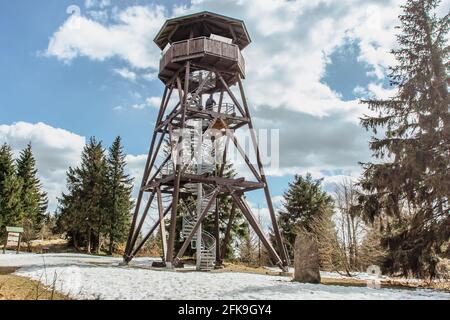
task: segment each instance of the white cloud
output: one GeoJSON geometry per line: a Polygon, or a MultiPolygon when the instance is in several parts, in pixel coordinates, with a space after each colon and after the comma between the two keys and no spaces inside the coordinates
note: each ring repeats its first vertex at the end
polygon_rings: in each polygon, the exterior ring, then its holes
{"type": "MultiPolygon", "coordinates": [[[[34,124],[25,122],[19,122],[9,125],[0,125],[0,144],[7,143],[12,147],[14,155],[17,158],[20,152],[31,142],[38,170],[38,175],[42,183],[44,191],[48,192],[49,204],[49,211],[54,211],[57,206],[57,197],[60,197],[62,192],[66,190],[66,173],[69,167],[77,167],[80,163],[80,157],[86,141],[85,137],[76,134],[60,128],[55,128],[44,123],[38,123],[34,124]]],[[[146,160],[147,155],[126,155],[127,168],[127,172],[134,180],[134,187],[133,196],[137,196],[138,189],[141,181],[146,160]]]]}
{"type": "Polygon", "coordinates": [[[135,81],[137,76],[136,73],[126,68],[122,68],[120,69],[113,69],[114,72],[124,78],[128,80],[135,81]]]}
{"type": "Polygon", "coordinates": [[[373,82],[368,84],[366,88],[359,86],[358,86],[353,89],[353,93],[363,98],[389,99],[390,98],[394,97],[397,93],[397,89],[395,88],[385,88],[382,83],[377,83],[373,82]]]}
{"type": "Polygon", "coordinates": [[[66,179],[66,172],[69,167],[78,165],[80,160],[80,155],[85,143],[85,138],[63,129],[55,128],[43,123],[34,124],[23,122],[18,122],[11,125],[0,125],[0,143],[7,143],[12,146],[16,158],[21,150],[25,148],[28,143],[31,142],[37,165],[39,176],[43,185],[44,190],[48,193],[49,203],[49,210],[55,210],[57,202],[56,198],[60,196],[65,187],[66,179]]]}
{"type": "MultiPolygon", "coordinates": [[[[174,7],[173,14],[178,15],[207,10],[243,19],[248,27],[253,43],[242,52],[246,60],[247,74],[245,85],[250,105],[255,111],[258,128],[281,128],[282,151],[281,168],[267,173],[274,175],[282,175],[312,171],[319,175],[322,170],[341,170],[354,173],[359,169],[357,162],[368,156],[366,136],[357,124],[359,115],[367,112],[367,108],[356,100],[344,101],[341,94],[322,81],[332,53],[350,42],[359,48],[358,60],[367,66],[372,83],[365,87],[356,87],[354,93],[363,96],[387,97],[394,92],[381,86],[387,66],[395,62],[389,52],[395,45],[395,28],[402,0],[320,0],[314,1],[250,0],[246,1],[236,0],[223,1],[195,0],[190,5],[174,7]]],[[[130,78],[152,80],[157,79],[157,71],[161,52],[153,43],[153,38],[168,16],[169,10],[161,6],[132,6],[123,10],[117,8],[108,23],[92,20],[85,16],[70,17],[51,38],[47,53],[69,63],[79,55],[101,61],[114,57],[123,59],[135,75],[130,78]],[[75,19],[79,28],[74,31],[70,19],[75,19]]],[[[148,106],[159,107],[160,97],[150,97],[146,101],[133,104],[126,109],[143,109],[148,106]]]]}
{"type": "Polygon", "coordinates": [[[90,10],[89,12],[88,10],[88,15],[93,19],[100,22],[105,23],[107,22],[109,17],[108,12],[107,10],[90,10]]]}
{"type": "MultiPolygon", "coordinates": [[[[153,96],[146,98],[144,102],[140,103],[136,103],[129,106],[128,109],[141,110],[145,109],[148,107],[155,109],[159,109],[161,105],[161,100],[163,99],[159,96],[153,96]]],[[[171,99],[169,100],[168,107],[169,109],[174,107],[177,103],[179,99],[177,95],[172,95],[171,99]]],[[[127,109],[122,106],[118,106],[113,108],[113,110],[117,111],[121,111],[127,109]]],[[[137,99],[141,98],[140,94],[136,92],[131,92],[132,96],[137,99]]]]}
{"type": "Polygon", "coordinates": [[[111,5],[111,1],[109,0],[85,0],[85,7],[89,9],[95,7],[104,8],[111,5]]]}
{"type": "Polygon", "coordinates": [[[337,1],[324,0],[316,1],[274,1],[268,0],[263,2],[254,0],[221,2],[206,0],[194,1],[191,7],[178,7],[176,13],[181,14],[205,9],[240,18],[246,22],[253,40],[252,44],[244,50],[248,71],[246,85],[249,92],[248,97],[255,107],[266,105],[274,108],[283,107],[317,116],[328,116],[334,112],[350,113],[349,118],[355,120],[365,109],[356,101],[342,101],[341,96],[321,81],[331,54],[347,41],[354,41],[360,46],[361,52],[359,59],[369,65],[377,77],[383,77],[385,67],[393,61],[389,51],[393,47],[394,35],[394,26],[397,22],[400,0],[374,1],[349,0],[337,1]]]}
{"type": "Polygon", "coordinates": [[[142,78],[148,81],[153,81],[157,79],[158,79],[158,73],[156,72],[150,72],[148,73],[142,74],[142,78]]]}
{"type": "Polygon", "coordinates": [[[127,163],[127,171],[129,175],[133,178],[134,178],[134,182],[133,197],[137,197],[139,189],[143,175],[144,168],[146,163],[147,155],[127,155],[125,159],[127,163]]]}
{"type": "Polygon", "coordinates": [[[146,99],[146,101],[147,105],[154,108],[160,108],[162,98],[160,97],[150,97],[146,99]]]}
{"type": "Polygon", "coordinates": [[[159,65],[159,51],[152,41],[154,36],[165,20],[164,7],[160,6],[145,7],[141,6],[132,6],[116,14],[112,24],[106,25],[82,15],[72,15],[67,20],[51,37],[47,50],[47,55],[56,57],[62,61],[69,62],[80,56],[86,56],[93,60],[103,61],[115,57],[121,58],[136,68],[145,69],[149,68],[157,69],[159,65]]]}
{"type": "Polygon", "coordinates": [[[140,110],[144,109],[146,106],[146,104],[134,104],[129,108],[140,110]]]}
{"type": "MultiPolygon", "coordinates": [[[[328,116],[334,112],[349,113],[349,119],[355,120],[365,109],[356,101],[342,101],[340,93],[335,92],[321,81],[331,54],[347,41],[355,41],[358,45],[361,53],[358,59],[366,63],[372,69],[371,75],[382,78],[387,65],[394,62],[389,52],[394,44],[394,26],[397,22],[401,0],[370,1],[354,0],[332,1],[328,0],[310,1],[293,1],[265,0],[262,5],[260,0],[218,2],[209,0],[198,0],[192,2],[191,6],[179,6],[174,8],[174,14],[179,15],[202,10],[207,10],[241,18],[246,22],[253,39],[252,45],[244,51],[248,72],[246,86],[249,92],[248,97],[255,107],[266,105],[276,108],[283,107],[317,116],[328,116]]],[[[160,51],[152,42],[153,37],[168,17],[166,8],[160,6],[132,6],[122,11],[118,10],[116,22],[108,24],[103,24],[83,16],[71,17],[52,37],[46,53],[65,61],[70,61],[78,56],[86,56],[96,60],[103,60],[116,56],[121,57],[133,67],[143,69],[150,68],[154,71],[143,73],[143,77],[149,80],[155,79],[160,55],[160,51]],[[71,28],[70,19],[77,19],[78,28],[71,28]]]]}
{"type": "Polygon", "coordinates": [[[395,96],[397,92],[397,88],[385,88],[382,84],[376,83],[370,83],[368,86],[368,90],[371,95],[376,98],[381,99],[387,99],[391,98],[395,96]]]}

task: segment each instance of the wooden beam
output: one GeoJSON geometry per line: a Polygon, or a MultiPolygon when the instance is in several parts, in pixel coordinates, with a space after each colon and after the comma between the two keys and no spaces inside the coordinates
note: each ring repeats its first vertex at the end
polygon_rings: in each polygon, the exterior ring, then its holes
{"type": "Polygon", "coordinates": [[[232,197],[236,204],[247,219],[250,224],[255,232],[261,240],[265,247],[273,263],[283,268],[283,263],[282,261],[269,241],[257,222],[256,218],[255,218],[250,209],[244,201],[230,188],[228,188],[232,197]]]}
{"type": "Polygon", "coordinates": [[[279,250],[281,258],[282,258],[283,266],[285,269],[289,264],[288,257],[284,246],[283,241],[278,225],[273,207],[272,199],[270,193],[260,155],[259,148],[257,141],[255,132],[251,118],[249,109],[246,98],[245,93],[240,76],[238,79],[238,83],[240,91],[246,114],[249,118],[249,127],[253,145],[255,150],[258,165],[261,176],[262,181],[265,184],[264,191],[272,223],[273,229],[279,250]]]}
{"type": "MultiPolygon", "coordinates": [[[[173,257],[175,241],[176,233],[176,221],[178,206],[180,187],[180,182],[181,176],[180,172],[181,166],[177,163],[174,177],[175,181],[174,189],[173,190],[172,209],[170,225],[169,241],[168,244],[167,257],[166,259],[169,265],[169,267],[173,267],[173,257]]],[[[182,96],[181,91],[181,82],[179,77],[177,77],[177,84],[180,97],[180,100],[182,116],[181,125],[184,130],[185,126],[186,102],[189,89],[189,81],[190,65],[189,61],[186,65],[186,74],[185,76],[187,80],[185,84],[185,89],[184,96],[182,96]]],[[[180,142],[182,142],[182,135],[180,138],[180,142]]]]}
{"type": "Polygon", "coordinates": [[[260,183],[261,181],[261,177],[254,166],[251,163],[247,155],[240,145],[235,136],[235,135],[228,130],[227,131],[227,136],[230,136],[231,140],[232,138],[233,143],[238,150],[241,155],[244,159],[247,165],[250,169],[255,177],[260,183]]]}
{"type": "Polygon", "coordinates": [[[237,42],[237,38],[234,30],[232,24],[229,24],[229,29],[231,34],[233,38],[233,43],[236,44],[237,42]]]}
{"type": "Polygon", "coordinates": [[[158,186],[156,190],[157,192],[157,196],[158,206],[160,231],[161,236],[162,248],[163,261],[166,262],[167,248],[166,230],[165,223],[165,219],[163,209],[162,197],[160,188],[158,186]]]}
{"type": "Polygon", "coordinates": [[[152,203],[155,196],[155,192],[153,191],[150,196],[143,213],[139,223],[137,227],[134,231],[130,244],[130,251],[131,251],[135,244],[137,240],[140,230],[141,230],[149,211],[151,204],[152,203]]]}
{"type": "Polygon", "coordinates": [[[227,251],[227,247],[231,237],[231,231],[234,219],[236,212],[236,205],[234,201],[233,201],[229,219],[225,233],[221,251],[221,260],[222,262],[225,258],[226,253],[227,251]]]}
{"type": "MultiPolygon", "coordinates": [[[[143,195],[143,191],[140,191],[137,200],[134,212],[130,230],[126,245],[125,251],[124,253],[124,257],[130,253],[132,249],[131,242],[133,238],[133,234],[137,220],[137,216],[139,212],[143,195]]],[[[141,183],[141,190],[146,183],[147,178],[151,169],[150,165],[157,134],[158,132],[154,131],[151,142],[149,150],[147,157],[144,173],[141,183]]],[[[160,105],[162,106],[163,101],[160,105]]]]}
{"type": "Polygon", "coordinates": [[[173,29],[169,34],[167,39],[168,39],[169,44],[173,43],[172,42],[171,39],[175,32],[178,30],[179,26],[180,25],[176,25],[173,29]]]}
{"type": "MultiPolygon", "coordinates": [[[[137,245],[135,249],[129,257],[129,261],[140,251],[144,244],[145,244],[156,229],[159,226],[160,220],[158,219],[149,231],[143,238],[141,242],[137,245]]],[[[171,203],[165,210],[163,215],[166,216],[170,210],[171,207],[171,203]]]]}
{"type": "Polygon", "coordinates": [[[220,115],[222,106],[223,102],[223,98],[224,94],[223,88],[220,93],[218,108],[218,112],[220,115]]]}
{"type": "Polygon", "coordinates": [[[238,109],[243,117],[248,117],[248,114],[245,113],[237,99],[230,89],[228,85],[225,81],[222,76],[219,72],[216,72],[225,89],[233,101],[235,105],[238,109]]]}

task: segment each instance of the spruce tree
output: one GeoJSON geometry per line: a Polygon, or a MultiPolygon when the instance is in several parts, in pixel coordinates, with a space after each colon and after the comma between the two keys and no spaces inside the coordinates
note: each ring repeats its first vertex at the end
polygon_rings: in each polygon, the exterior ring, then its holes
{"type": "Polygon", "coordinates": [[[82,163],[78,173],[82,181],[82,189],[81,196],[84,206],[83,210],[86,217],[88,231],[88,244],[87,251],[90,252],[91,245],[97,254],[100,248],[100,237],[104,230],[104,224],[106,220],[103,200],[104,201],[106,194],[106,178],[105,180],[106,165],[104,151],[101,142],[92,137],[85,148],[81,158],[82,163]]]}
{"type": "Polygon", "coordinates": [[[279,213],[279,222],[282,235],[287,245],[288,252],[291,258],[293,257],[295,240],[299,228],[303,229],[307,232],[315,234],[314,225],[314,221],[322,217],[330,219],[328,212],[332,209],[333,203],[331,196],[321,189],[321,179],[314,180],[309,172],[305,177],[296,174],[293,182],[289,183],[289,188],[284,194],[284,199],[283,208],[279,213]]]}
{"type": "Polygon", "coordinates": [[[389,257],[385,266],[388,271],[401,271],[419,276],[433,273],[432,269],[441,250],[441,245],[450,238],[450,209],[449,205],[450,189],[450,119],[448,89],[449,48],[446,43],[448,32],[449,14],[439,19],[434,13],[439,4],[437,0],[409,0],[403,7],[404,12],[400,17],[400,33],[397,37],[398,49],[392,51],[398,63],[390,69],[389,77],[391,85],[398,89],[398,93],[391,99],[365,101],[375,115],[363,117],[361,121],[363,126],[375,134],[369,144],[376,161],[362,164],[364,170],[361,185],[366,192],[359,199],[367,219],[374,221],[376,216],[386,215],[390,223],[385,231],[384,244],[389,250],[389,257]]]}
{"type": "Polygon", "coordinates": [[[17,162],[17,176],[22,182],[22,187],[20,197],[23,215],[23,218],[27,220],[29,224],[33,226],[33,231],[37,231],[41,228],[47,207],[48,202],[46,193],[41,190],[41,185],[37,175],[36,163],[32,151],[31,143],[21,152],[21,153],[17,162]]]}
{"type": "Polygon", "coordinates": [[[133,180],[125,172],[126,164],[120,137],[117,137],[110,148],[106,168],[106,201],[107,231],[109,238],[109,251],[110,256],[115,250],[118,243],[125,241],[130,227],[131,215],[131,210],[133,206],[133,201],[131,200],[132,184],[133,180]]]}
{"type": "Polygon", "coordinates": [[[81,156],[81,165],[77,168],[70,168],[67,174],[67,186],[68,192],[61,197],[58,212],[58,225],[61,231],[67,232],[74,245],[84,245],[87,253],[91,253],[91,247],[98,253],[100,249],[100,240],[101,236],[105,231],[107,218],[105,212],[105,203],[107,194],[106,179],[106,165],[103,146],[95,138],[91,138],[85,147],[81,156]]]}
{"type": "Polygon", "coordinates": [[[22,218],[23,217],[20,197],[22,186],[21,180],[16,177],[16,168],[13,161],[12,152],[10,146],[5,143],[0,149],[0,229],[0,235],[5,236],[5,226],[21,226],[22,218]]]}
{"type": "Polygon", "coordinates": [[[87,238],[86,233],[87,228],[86,221],[82,212],[83,208],[82,207],[83,202],[80,196],[81,192],[81,180],[77,173],[77,168],[69,168],[67,172],[66,184],[67,192],[62,194],[58,200],[59,204],[56,213],[56,225],[55,232],[65,234],[68,239],[70,244],[74,246],[77,251],[80,250],[81,246],[86,245],[87,238]]]}

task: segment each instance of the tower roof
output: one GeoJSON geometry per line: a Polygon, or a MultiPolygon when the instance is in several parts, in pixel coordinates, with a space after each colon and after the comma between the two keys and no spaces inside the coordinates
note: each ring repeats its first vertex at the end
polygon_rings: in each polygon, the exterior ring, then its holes
{"type": "Polygon", "coordinates": [[[222,15],[206,11],[167,20],[155,38],[154,41],[162,51],[168,43],[189,39],[191,31],[194,37],[208,36],[214,34],[233,39],[235,43],[241,50],[250,44],[251,40],[244,22],[240,20],[222,15]]]}

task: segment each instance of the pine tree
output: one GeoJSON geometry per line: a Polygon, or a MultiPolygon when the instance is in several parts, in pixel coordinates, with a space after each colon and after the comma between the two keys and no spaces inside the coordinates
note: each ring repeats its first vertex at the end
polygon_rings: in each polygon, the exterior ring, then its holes
{"type": "Polygon", "coordinates": [[[287,245],[287,249],[290,257],[293,257],[295,240],[297,232],[300,227],[307,232],[314,233],[314,220],[326,216],[333,205],[333,201],[330,195],[329,195],[321,189],[321,179],[316,180],[308,173],[304,178],[300,175],[295,175],[293,182],[289,183],[289,188],[284,194],[284,199],[283,208],[279,213],[279,222],[282,235],[287,245]]]}
{"type": "Polygon", "coordinates": [[[11,147],[5,144],[0,149],[0,228],[0,235],[4,235],[6,225],[7,226],[17,226],[21,225],[23,216],[20,197],[22,186],[21,180],[16,177],[16,168],[13,161],[11,147]]]}
{"type": "Polygon", "coordinates": [[[106,190],[106,163],[102,144],[92,137],[84,149],[81,158],[81,165],[77,168],[70,168],[67,174],[67,186],[68,192],[59,199],[58,220],[58,225],[61,231],[67,232],[72,242],[75,246],[84,245],[87,253],[91,253],[91,247],[98,253],[100,249],[100,242],[101,236],[104,232],[107,219],[105,212],[106,190]]]}
{"type": "Polygon", "coordinates": [[[37,176],[36,163],[32,151],[31,143],[22,151],[18,160],[17,161],[17,176],[22,182],[22,186],[20,198],[23,215],[23,219],[27,220],[35,232],[40,230],[46,211],[48,202],[46,193],[42,191],[40,181],[37,176]]]}
{"type": "Polygon", "coordinates": [[[450,119],[448,89],[449,48],[446,43],[448,32],[449,14],[440,19],[434,13],[440,2],[435,0],[409,0],[403,7],[404,12],[400,17],[400,33],[397,37],[399,48],[393,51],[398,64],[392,68],[389,76],[391,85],[398,89],[398,94],[391,99],[364,101],[376,115],[363,117],[361,121],[364,127],[375,135],[370,142],[370,147],[377,162],[363,164],[364,170],[361,185],[366,192],[360,198],[361,206],[369,220],[374,221],[376,216],[383,215],[391,217],[390,232],[383,241],[389,250],[391,264],[385,265],[387,269],[393,272],[400,269],[404,272],[422,276],[433,268],[442,243],[450,238],[450,208],[449,204],[450,190],[450,119]]]}
{"type": "Polygon", "coordinates": [[[65,233],[68,239],[70,244],[74,246],[77,251],[80,250],[80,246],[86,245],[86,229],[87,231],[86,221],[82,212],[82,202],[80,197],[81,191],[81,182],[75,168],[69,168],[66,175],[67,175],[66,181],[67,185],[67,193],[63,193],[58,200],[59,204],[56,213],[56,226],[55,231],[58,233],[65,233]]]}
{"type": "Polygon", "coordinates": [[[106,180],[107,186],[106,209],[107,221],[108,221],[107,232],[109,236],[109,255],[113,253],[118,243],[125,241],[130,227],[131,211],[134,202],[131,200],[132,184],[132,180],[125,172],[125,168],[126,164],[120,137],[117,137],[109,150],[109,154],[107,160],[106,180]]]}

